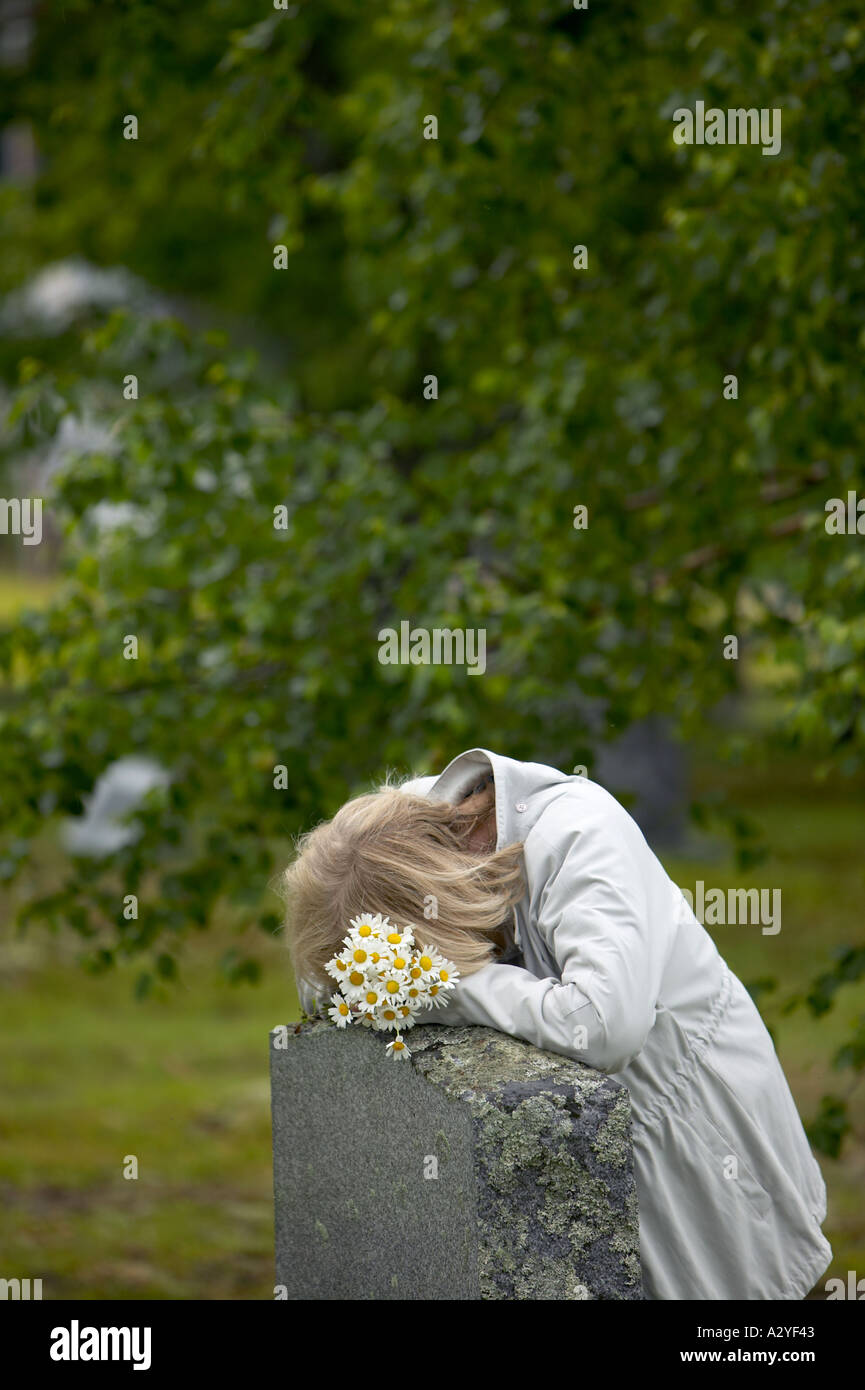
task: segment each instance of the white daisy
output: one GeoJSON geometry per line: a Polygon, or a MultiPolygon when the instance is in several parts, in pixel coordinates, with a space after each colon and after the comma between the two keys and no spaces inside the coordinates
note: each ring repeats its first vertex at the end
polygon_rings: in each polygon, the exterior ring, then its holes
{"type": "Polygon", "coordinates": [[[419,953],[415,950],[409,960],[408,974],[411,982],[418,987],[422,986],[423,982],[423,971],[419,964],[419,953]]]}
{"type": "Polygon", "coordinates": [[[418,1011],[418,1006],[408,1002],[397,1006],[397,1012],[401,1019],[402,1027],[409,1028],[415,1026],[415,1015],[418,1011]]]}
{"type": "Polygon", "coordinates": [[[341,980],[341,988],[343,993],[351,1002],[355,1002],[368,984],[367,973],[355,965],[350,971],[347,979],[341,980]]]}
{"type": "Polygon", "coordinates": [[[458,973],[450,964],[450,962],[445,962],[438,970],[434,983],[436,983],[442,988],[449,991],[455,988],[458,978],[458,973]]]}
{"type": "Polygon", "coordinates": [[[399,948],[405,953],[410,954],[414,944],[414,936],[410,927],[401,929],[391,926],[390,931],[384,932],[382,941],[392,948],[399,948]]]}
{"type": "Polygon", "coordinates": [[[351,920],[351,926],[355,934],[362,939],[376,938],[382,930],[383,920],[381,914],[362,914],[351,920]]]}
{"type": "Polygon", "coordinates": [[[404,972],[396,972],[389,968],[379,973],[377,982],[388,1002],[395,1005],[405,1003],[405,992],[408,986],[409,982],[404,972]]]}
{"type": "Polygon", "coordinates": [[[349,1003],[339,993],[334,993],[331,997],[332,1007],[328,1008],[327,1012],[333,1023],[342,1028],[348,1025],[351,1021],[351,1009],[349,1003]]]}
{"type": "Polygon", "coordinates": [[[391,947],[388,954],[389,968],[391,972],[402,977],[408,982],[410,965],[412,958],[411,953],[403,947],[391,947]]]}
{"type": "Polygon", "coordinates": [[[422,950],[418,949],[414,954],[414,968],[421,970],[420,976],[415,978],[421,978],[425,983],[436,978],[436,973],[444,959],[435,949],[430,947],[422,950]]]}
{"type": "Polygon", "coordinates": [[[446,1007],[449,1001],[449,991],[437,982],[433,982],[428,986],[427,993],[427,998],[429,1006],[436,1008],[446,1007]]]}
{"type": "Polygon", "coordinates": [[[325,972],[335,980],[339,982],[347,976],[349,969],[349,962],[347,953],[343,952],[331,958],[325,966],[325,972]]]}
{"type": "Polygon", "coordinates": [[[368,982],[366,987],[359,992],[356,1002],[362,1015],[374,1017],[376,1010],[384,1004],[384,995],[379,987],[368,982]]]}
{"type": "Polygon", "coordinates": [[[418,955],[418,966],[422,971],[425,979],[447,988],[453,988],[459,977],[459,973],[451,962],[440,952],[436,948],[429,946],[426,952],[418,955]]]}
{"type": "Polygon", "coordinates": [[[385,1031],[399,1031],[402,1020],[398,1010],[398,1006],[386,1002],[375,1014],[374,1022],[377,1029],[385,1031]]]}
{"type": "Polygon", "coordinates": [[[397,1036],[393,1041],[387,1044],[386,1051],[393,1057],[408,1059],[412,1055],[401,1037],[397,1036]]]}
{"type": "Polygon", "coordinates": [[[347,959],[352,969],[357,966],[362,970],[368,968],[373,947],[372,941],[360,939],[348,943],[342,957],[347,959]]]}

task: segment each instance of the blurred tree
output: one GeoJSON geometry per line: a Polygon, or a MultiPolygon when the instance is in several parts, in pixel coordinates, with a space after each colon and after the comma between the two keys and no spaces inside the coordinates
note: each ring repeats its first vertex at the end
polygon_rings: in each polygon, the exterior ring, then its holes
{"type": "MultiPolygon", "coordinates": [[[[100,863],[75,861],[60,891],[27,897],[24,917],[64,918],[95,938],[93,961],[106,966],[117,949],[165,956],[173,933],[205,923],[218,896],[252,904],[272,867],[271,842],[322,815],[387,765],[436,767],[479,738],[516,756],[593,769],[595,744],[649,715],[666,714],[687,737],[737,684],[737,662],[723,659],[724,637],[737,634],[744,661],[772,660],[780,706],[773,738],[808,751],[820,776],[860,770],[865,746],[865,560],[860,536],[828,534],[824,506],[861,480],[865,283],[861,245],[865,36],[856,5],[780,0],[743,20],[733,3],[635,3],[577,11],[562,3],[422,0],[321,0],[268,11],[246,0],[110,5],[71,0],[40,12],[30,61],[5,84],[0,121],[32,124],[41,161],[37,180],[0,188],[6,243],[2,287],[9,290],[49,261],[73,253],[128,268],[176,301],[185,318],[230,328],[227,336],[136,312],[99,315],[51,340],[18,337],[0,358],[14,391],[6,452],[27,458],[35,409],[50,437],[68,418],[94,412],[110,430],[106,448],[68,454],[49,507],[65,524],[70,587],[62,604],[1,637],[4,847],[0,877],[14,877],[49,816],[75,814],[107,763],[132,751],[160,759],[173,781],[150,792],[139,838],[100,863]],[[406,619],[421,627],[485,627],[488,671],[379,665],[377,631],[406,619]],[[782,110],[782,151],[767,158],[758,145],[676,146],[672,113],[696,103],[782,110]],[[142,895],[138,919],[121,920],[117,888],[142,895]],[[126,635],[139,637],[138,660],[123,659],[126,635]],[[123,399],[127,374],[138,377],[139,400],[123,399]],[[123,138],[128,115],[138,117],[138,140],[123,138]],[[603,709],[600,734],[586,712],[603,709]]],[[[759,759],[769,743],[740,729],[719,745],[719,756],[759,759]]],[[[745,863],[754,853],[747,818],[731,813],[745,863]]],[[[843,1063],[862,1070],[862,1048],[850,1045],[843,1063]]]]}

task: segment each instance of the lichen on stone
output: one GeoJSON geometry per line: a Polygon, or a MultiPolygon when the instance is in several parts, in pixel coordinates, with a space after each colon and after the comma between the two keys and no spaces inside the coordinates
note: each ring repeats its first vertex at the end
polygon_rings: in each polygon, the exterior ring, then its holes
{"type": "Polygon", "coordinates": [[[630,1100],[623,1085],[581,1064],[486,1028],[431,1026],[417,1029],[412,1042],[414,1065],[427,1079],[470,1109],[473,1117],[478,1198],[479,1277],[482,1298],[582,1299],[640,1297],[638,1228],[630,1143],[630,1100]]]}
{"type": "Polygon", "coordinates": [[[600,1127],[593,1145],[594,1150],[602,1162],[619,1167],[627,1166],[631,1158],[631,1118],[630,1105],[627,1093],[623,1092],[616,1099],[605,1122],[600,1127]]]}

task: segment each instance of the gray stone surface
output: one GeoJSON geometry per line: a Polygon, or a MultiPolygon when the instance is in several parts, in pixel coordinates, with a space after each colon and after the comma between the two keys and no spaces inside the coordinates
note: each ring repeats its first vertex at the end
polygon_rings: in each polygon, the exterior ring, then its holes
{"type": "Polygon", "coordinates": [[[632,1169],[629,1093],[619,1083],[578,1063],[486,1028],[427,1025],[405,1034],[413,1055],[409,1063],[386,1057],[384,1036],[355,1027],[342,1032],[323,1020],[288,1026],[286,1047],[271,1046],[277,1284],[284,1285],[289,1299],[641,1299],[637,1203],[632,1169]]]}

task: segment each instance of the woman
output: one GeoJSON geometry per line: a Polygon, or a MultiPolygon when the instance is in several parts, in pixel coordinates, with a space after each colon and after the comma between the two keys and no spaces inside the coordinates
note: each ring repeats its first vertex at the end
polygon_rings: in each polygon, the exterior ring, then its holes
{"type": "Polygon", "coordinates": [[[585,1063],[625,1083],[631,1095],[644,1288],[649,1299],[802,1299],[825,1270],[833,1253],[821,1229],[827,1193],[770,1038],[750,997],[647,845],[635,822],[609,793],[585,778],[476,749],[460,754],[442,773],[355,799],[301,840],[299,857],[286,873],[289,941],[302,1005],[310,1013],[334,988],[322,969],[342,941],[350,917],[364,911],[385,913],[454,960],[462,975],[446,1009],[420,1012],[416,1022],[485,1025],[585,1063]]]}

